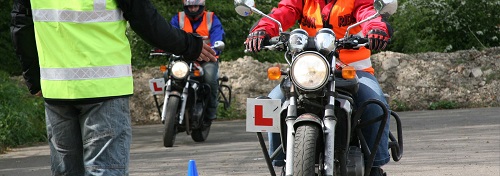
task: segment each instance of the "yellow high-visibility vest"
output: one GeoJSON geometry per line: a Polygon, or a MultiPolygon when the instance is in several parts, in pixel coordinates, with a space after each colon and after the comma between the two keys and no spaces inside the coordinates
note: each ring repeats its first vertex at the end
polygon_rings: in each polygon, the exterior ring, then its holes
{"type": "Polygon", "coordinates": [[[42,91],[45,98],[69,100],[77,99],[111,97],[116,96],[129,95],[133,93],[133,82],[131,64],[131,51],[129,42],[125,34],[127,23],[123,17],[122,12],[117,6],[114,0],[36,0],[31,1],[37,47],[39,58],[42,91]]]}

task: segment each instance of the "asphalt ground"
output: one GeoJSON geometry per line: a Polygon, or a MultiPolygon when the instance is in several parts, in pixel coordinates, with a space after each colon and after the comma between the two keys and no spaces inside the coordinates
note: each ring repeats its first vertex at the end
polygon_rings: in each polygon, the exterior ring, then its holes
{"type": "MultiPolygon", "coordinates": [[[[404,148],[403,158],[398,162],[392,161],[382,168],[390,175],[418,176],[500,176],[500,108],[482,108],[478,109],[466,109],[422,111],[399,112],[403,124],[404,148]]],[[[192,138],[184,133],[178,134],[174,147],[165,149],[162,145],[162,125],[155,125],[133,126],[133,142],[131,150],[130,175],[135,176],[178,176],[187,175],[188,164],[189,160],[195,160],[197,170],[200,176],[263,176],[270,175],[257,138],[256,133],[245,132],[245,120],[236,120],[232,121],[218,121],[214,122],[207,141],[200,143],[193,142],[192,138]]],[[[16,148],[5,154],[0,155],[0,176],[37,176],[50,175],[50,161],[48,144],[30,147],[16,148]]]]}

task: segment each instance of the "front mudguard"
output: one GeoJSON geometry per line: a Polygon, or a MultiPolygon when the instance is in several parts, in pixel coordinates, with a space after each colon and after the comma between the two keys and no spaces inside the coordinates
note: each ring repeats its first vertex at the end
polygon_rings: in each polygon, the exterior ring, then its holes
{"type": "Polygon", "coordinates": [[[311,113],[307,113],[300,115],[295,121],[293,125],[295,130],[299,126],[301,125],[299,124],[307,123],[311,122],[318,125],[322,130],[323,128],[323,126],[322,119],[315,114],[311,113]]]}

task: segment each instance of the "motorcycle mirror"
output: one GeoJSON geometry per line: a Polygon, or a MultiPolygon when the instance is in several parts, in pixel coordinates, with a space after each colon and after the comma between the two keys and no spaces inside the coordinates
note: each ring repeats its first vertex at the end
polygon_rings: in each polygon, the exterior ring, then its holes
{"type": "Polygon", "coordinates": [[[281,33],[283,32],[281,23],[277,20],[273,18],[262,12],[254,7],[255,5],[255,4],[254,0],[234,0],[235,10],[239,15],[244,16],[248,16],[252,14],[252,12],[254,12],[271,20],[278,24],[279,29],[279,33],[281,33]]]}
{"type": "Polygon", "coordinates": [[[214,44],[213,49],[215,49],[221,51],[224,49],[225,45],[226,44],[222,41],[215,41],[214,44]]]}
{"type": "Polygon", "coordinates": [[[254,7],[255,5],[254,0],[235,0],[234,3],[235,7],[235,11],[241,16],[248,16],[252,14],[252,11],[250,7],[254,7]]]}
{"type": "Polygon", "coordinates": [[[379,14],[384,17],[387,17],[395,13],[397,9],[397,0],[375,0],[374,3],[374,7],[375,9],[378,13],[379,14]]]}

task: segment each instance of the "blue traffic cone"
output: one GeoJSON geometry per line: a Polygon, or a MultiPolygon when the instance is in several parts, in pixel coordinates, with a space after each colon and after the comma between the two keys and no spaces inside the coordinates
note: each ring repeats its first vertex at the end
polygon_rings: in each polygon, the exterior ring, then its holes
{"type": "Polygon", "coordinates": [[[196,166],[195,160],[189,160],[188,167],[188,169],[187,176],[198,176],[198,172],[196,166]]]}

